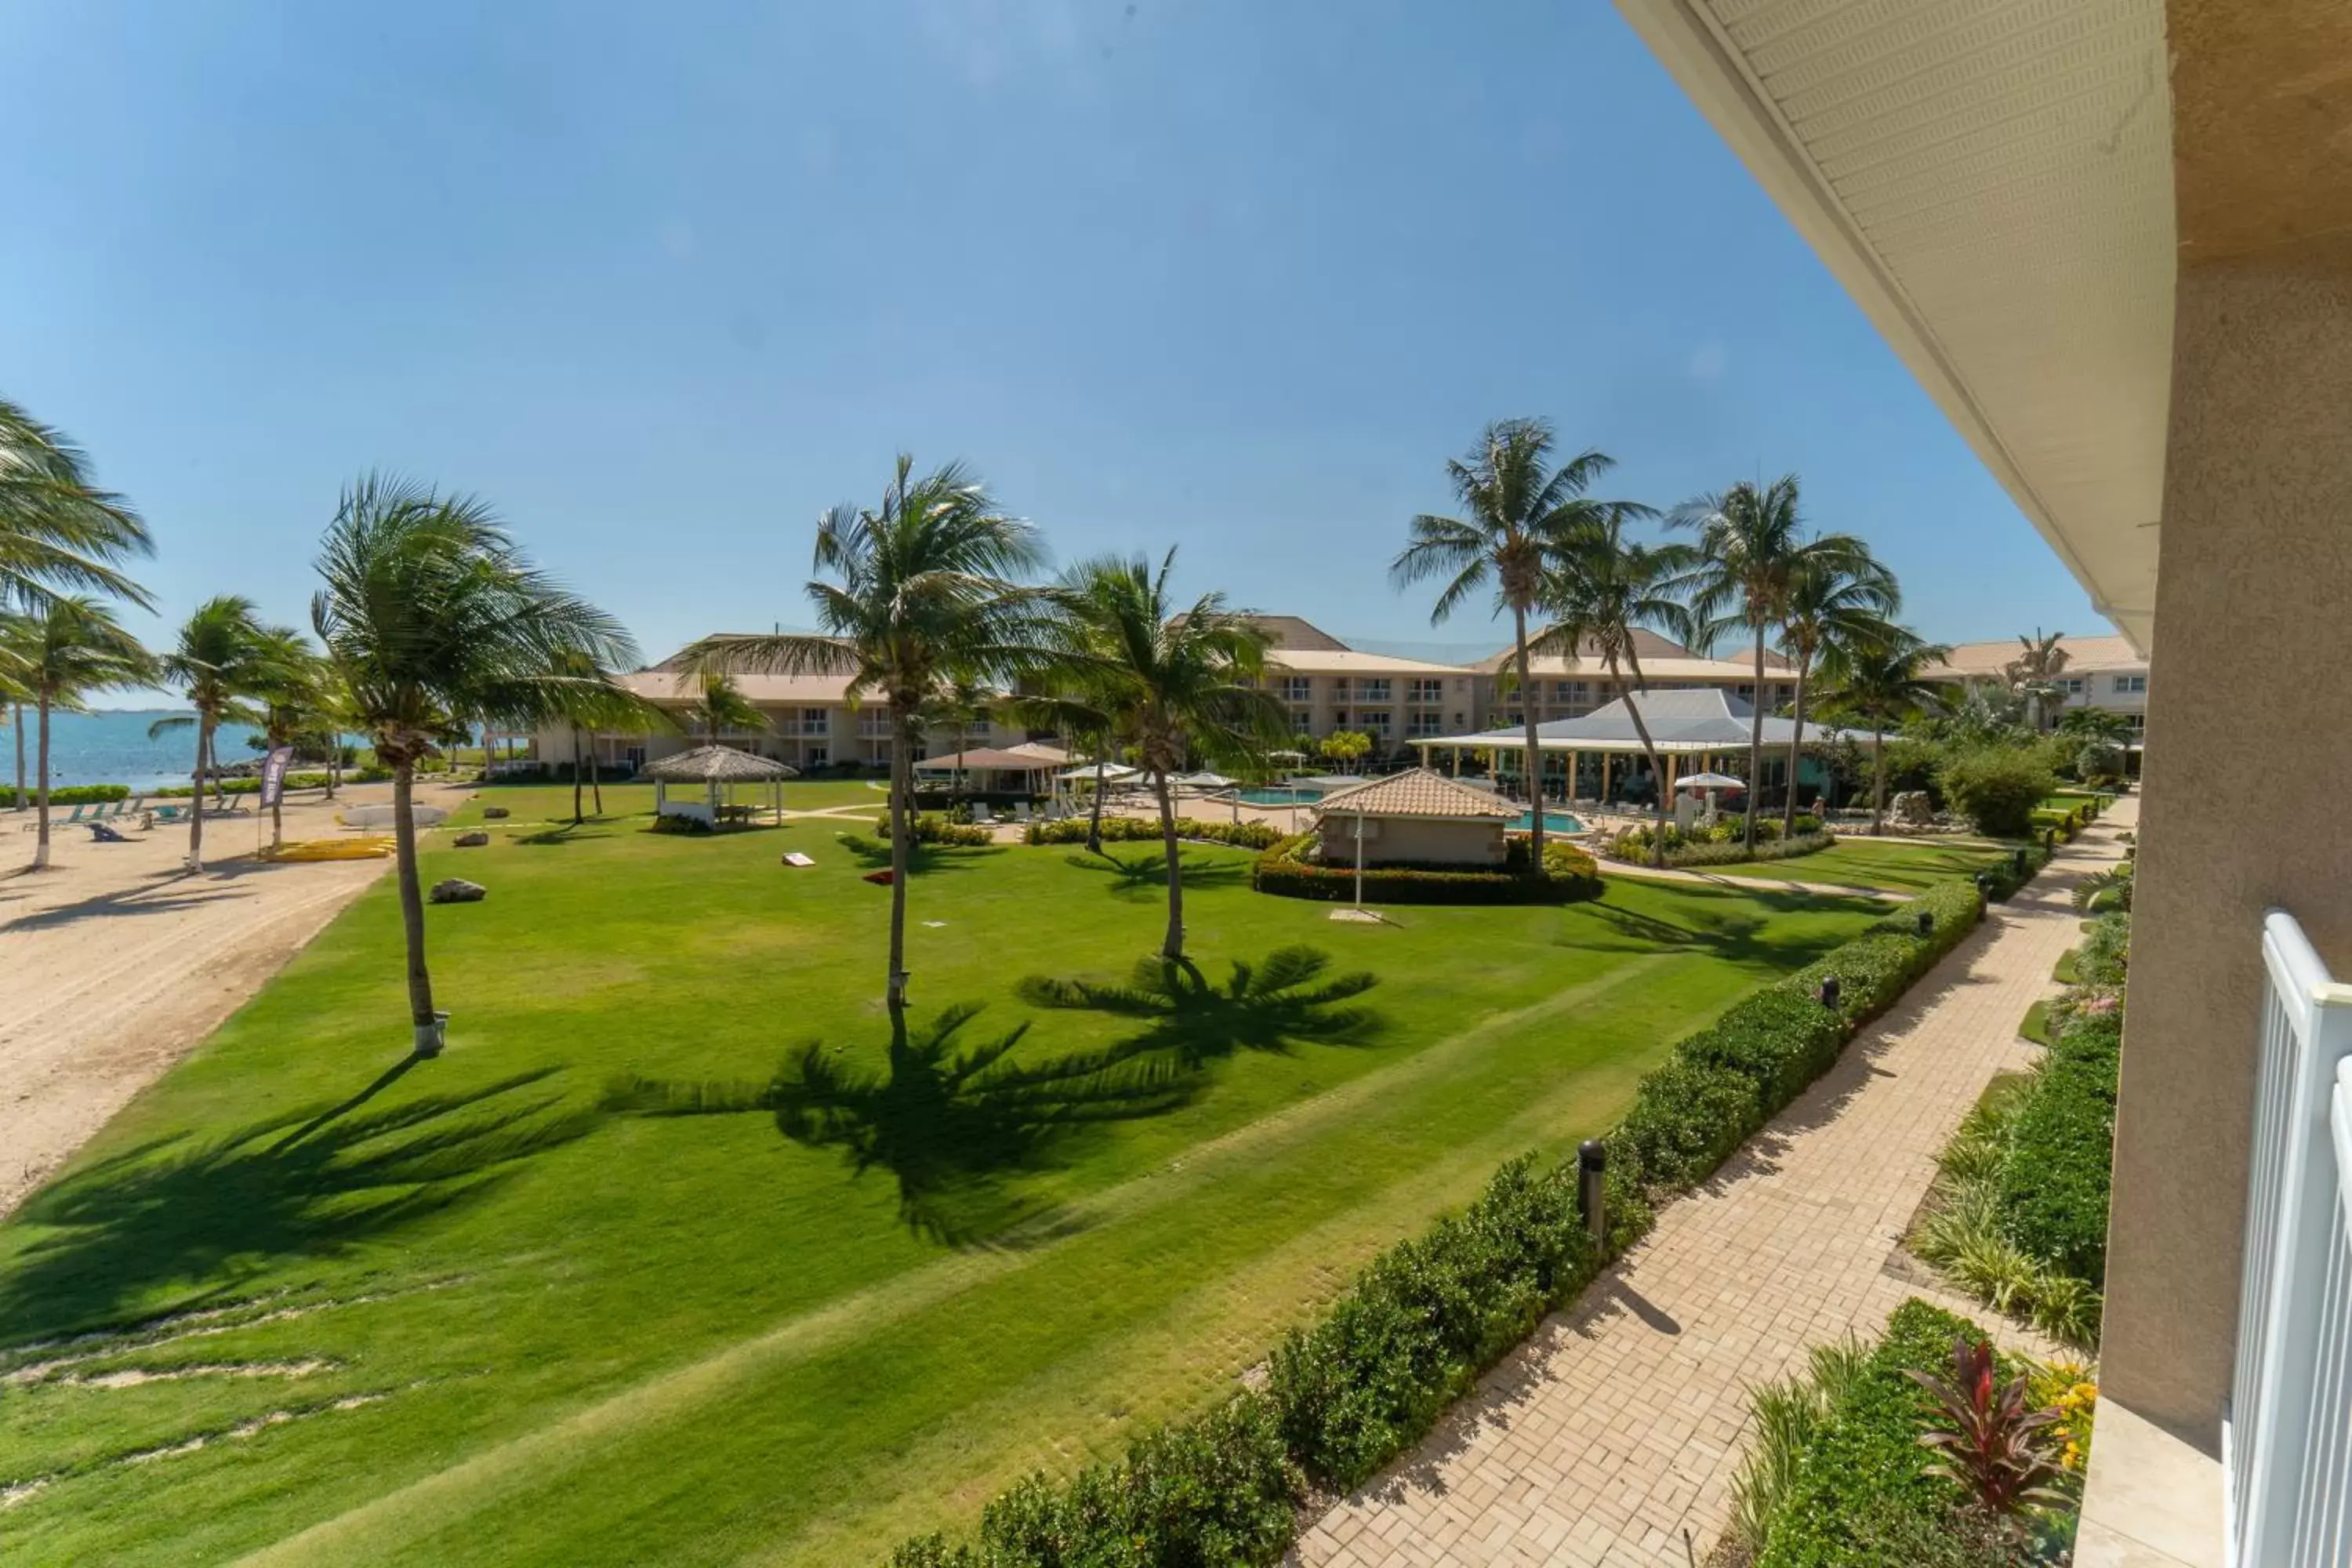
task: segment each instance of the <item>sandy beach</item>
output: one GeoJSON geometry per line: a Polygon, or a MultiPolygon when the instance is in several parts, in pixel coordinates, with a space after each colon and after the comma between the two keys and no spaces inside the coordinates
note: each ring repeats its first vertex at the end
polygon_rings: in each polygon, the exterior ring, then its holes
{"type": "MultiPolygon", "coordinates": [[[[206,871],[195,877],[183,872],[186,825],[129,831],[131,843],[98,844],[83,827],[53,827],[51,869],[33,873],[32,812],[0,811],[0,1216],[14,1208],[125,1103],[203,1039],[393,862],[272,863],[255,858],[269,838],[268,815],[253,810],[205,821],[206,871]]],[[[352,805],[388,800],[389,785],[347,786],[331,804],[314,792],[289,797],[284,827],[289,841],[340,835],[336,814],[352,805]]],[[[465,792],[425,788],[420,800],[455,805],[465,792]]]]}

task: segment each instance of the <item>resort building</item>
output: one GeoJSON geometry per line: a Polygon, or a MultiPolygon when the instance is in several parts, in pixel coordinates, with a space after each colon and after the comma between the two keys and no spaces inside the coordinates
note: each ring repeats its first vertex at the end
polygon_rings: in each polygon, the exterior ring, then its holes
{"type": "MultiPolygon", "coordinates": [[[[734,685],[768,721],[759,730],[722,728],[715,739],[724,745],[788,764],[802,773],[845,765],[871,770],[887,767],[892,752],[888,713],[878,702],[852,702],[848,672],[793,676],[745,674],[733,677],[734,685]]],[[[690,718],[702,695],[701,683],[675,654],[660,663],[620,677],[617,684],[674,718],[674,727],[641,732],[598,731],[576,737],[583,747],[592,747],[599,767],[615,773],[634,773],[651,762],[701,745],[712,738],[690,718]]],[[[971,752],[1009,750],[1028,741],[1028,734],[981,716],[964,725],[961,736],[954,726],[934,728],[926,737],[926,753],[953,752],[960,743],[971,752]]],[[[575,731],[561,726],[542,729],[532,738],[531,759],[540,764],[568,768],[575,757],[575,731]]]]}
{"type": "MultiPolygon", "coordinates": [[[[1853,299],[2134,650],[2163,649],[2169,685],[2146,710],[2148,733],[2108,1235],[2097,1431],[2074,1562],[2078,1568],[2343,1563],[2352,1538],[2352,845],[2311,791],[2248,783],[2252,759],[2291,760],[2295,777],[2328,781],[2352,770],[2352,728],[2313,719],[2352,709],[2352,444],[2342,428],[2352,389],[2352,10],[2336,0],[1616,0],[1620,11],[1853,299]]],[[[2078,674],[2114,690],[2116,670],[2087,658],[2078,674]]]]}
{"type": "Polygon", "coordinates": [[[1294,735],[1318,741],[1337,731],[1352,731],[1370,737],[1376,758],[1404,752],[1412,741],[1476,723],[1484,689],[1481,671],[1463,666],[1356,650],[1299,617],[1269,615],[1255,618],[1271,638],[1266,680],[1288,709],[1294,735]]]}
{"type": "MultiPolygon", "coordinates": [[[[2130,721],[2136,732],[2144,730],[2147,704],[2149,659],[2121,636],[2063,637],[2056,645],[2066,658],[2052,682],[2063,695],[2063,709],[2092,708],[2118,712],[2130,721]]],[[[1954,645],[1948,658],[1926,671],[1927,678],[1965,686],[1979,683],[2005,684],[2008,668],[2023,651],[2017,638],[1954,645]]],[[[2045,716],[2045,723],[2054,721],[2055,713],[2045,716]]]]}

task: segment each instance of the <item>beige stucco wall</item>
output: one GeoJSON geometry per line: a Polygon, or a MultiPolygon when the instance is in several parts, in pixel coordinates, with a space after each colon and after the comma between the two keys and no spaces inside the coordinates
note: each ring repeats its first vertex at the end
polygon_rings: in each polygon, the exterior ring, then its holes
{"type": "Polygon", "coordinates": [[[2231,1371],[2257,1044],[2260,918],[2272,906],[2294,913],[2336,973],[2352,976],[2352,836],[2341,831],[2335,782],[2352,776],[2352,247],[2341,241],[2184,267],[2180,277],[2157,621],[2166,679],[2149,706],[2139,873],[2115,1169],[2102,1392],[2212,1452],[2231,1371]]]}
{"type": "MultiPolygon", "coordinates": [[[[1370,818],[1378,835],[1368,839],[1363,848],[1367,866],[1395,862],[1422,862],[1475,865],[1500,864],[1506,853],[1503,826],[1498,822],[1370,818]]],[[[1322,851],[1327,863],[1352,866],[1355,858],[1354,816],[1335,812],[1321,820],[1322,851]]]]}

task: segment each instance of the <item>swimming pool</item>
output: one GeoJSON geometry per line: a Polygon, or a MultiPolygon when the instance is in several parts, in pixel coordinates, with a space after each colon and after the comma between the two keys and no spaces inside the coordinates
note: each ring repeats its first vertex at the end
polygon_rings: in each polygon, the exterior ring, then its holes
{"type": "Polygon", "coordinates": [[[1236,792],[1239,800],[1244,804],[1265,806],[1286,806],[1315,804],[1326,793],[1321,787],[1304,785],[1286,786],[1244,786],[1236,792]]]}
{"type": "MultiPolygon", "coordinates": [[[[1546,811],[1543,820],[1546,832],[1560,834],[1577,833],[1583,830],[1584,825],[1574,816],[1562,813],[1546,811]]],[[[1533,812],[1524,812],[1507,826],[1508,832],[1532,832],[1533,812]]]]}

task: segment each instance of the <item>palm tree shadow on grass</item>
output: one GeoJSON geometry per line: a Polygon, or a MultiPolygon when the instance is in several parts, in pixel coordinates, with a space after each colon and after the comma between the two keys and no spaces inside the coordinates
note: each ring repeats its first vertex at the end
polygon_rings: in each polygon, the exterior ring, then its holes
{"type": "Polygon", "coordinates": [[[1041,1205],[1009,1184],[1015,1176],[1050,1168],[1087,1128],[1163,1114],[1192,1100],[1196,1079],[1181,1063],[1128,1046],[1034,1062],[1010,1059],[1029,1027],[1025,1024],[992,1039],[967,1046],[959,1037],[982,1008],[963,1003],[945,1009],[924,1029],[890,1047],[887,1068],[878,1074],[845,1065],[815,1041],[795,1050],[768,1084],[672,1082],[632,1077],[616,1080],[602,1102],[608,1110],[648,1115],[700,1115],[769,1111],[784,1138],[809,1147],[839,1149],[858,1177],[880,1166],[897,1182],[900,1219],[916,1232],[953,1246],[996,1238],[1042,1217],[1041,1205]]]}
{"type": "MultiPolygon", "coordinates": [[[[910,876],[940,871],[961,871],[971,869],[978,861],[1003,853],[1003,847],[960,846],[950,847],[918,842],[908,846],[908,869],[910,876]]],[[[891,847],[887,839],[845,832],[835,836],[845,850],[861,865],[871,869],[888,868],[891,864],[891,847]]]]}
{"type": "MultiPolygon", "coordinates": [[[[1166,888],[1168,878],[1167,857],[1163,851],[1121,858],[1106,849],[1098,853],[1077,853],[1066,856],[1066,863],[1076,868],[1109,877],[1113,892],[1126,894],[1166,888]]],[[[1237,884],[1243,879],[1248,863],[1236,857],[1192,857],[1180,855],[1178,863],[1186,889],[1237,884]]]]}
{"type": "Polygon", "coordinates": [[[1370,1008],[1349,1005],[1378,984],[1378,975],[1363,971],[1325,979],[1330,958],[1309,945],[1277,948],[1259,963],[1234,960],[1229,979],[1219,984],[1191,963],[1149,958],[1139,961],[1125,985],[1036,976],[1021,981],[1017,993],[1028,1005],[1044,1009],[1092,1011],[1142,1023],[1144,1029],[1127,1043],[1130,1048],[1170,1053],[1189,1067],[1245,1050],[1286,1054],[1300,1043],[1365,1044],[1379,1034],[1383,1020],[1370,1008]]]}
{"type": "Polygon", "coordinates": [[[524,1092],[562,1069],[550,1066],[468,1090],[425,1095],[372,1110],[364,1103],[404,1070],[398,1068],[342,1104],[295,1108],[204,1144],[176,1134],[102,1160],[56,1182],[24,1205],[12,1223],[50,1229],[16,1255],[0,1284],[0,1342],[15,1342],[100,1323],[135,1304],[140,1315],[188,1307],[237,1288],[278,1258],[334,1257],[369,1239],[480,1199],[519,1172],[520,1163],[586,1134],[601,1116],[593,1107],[564,1107],[562,1091],[524,1092]],[[178,1283],[195,1288],[194,1296],[160,1309],[148,1293],[178,1283]]]}
{"type": "MultiPolygon", "coordinates": [[[[1557,945],[1591,951],[1652,953],[1664,950],[1705,952],[1737,963],[1799,968],[1850,939],[1851,932],[1815,930],[1793,931],[1752,910],[1755,895],[1736,895],[1738,909],[1707,908],[1706,894],[1694,898],[1679,921],[1598,900],[1573,906],[1570,929],[1554,939],[1557,945]]],[[[1772,912],[1820,912],[1830,909],[1885,914],[1888,906],[1865,898],[1842,899],[1833,896],[1768,894],[1762,900],[1772,912]]]]}

